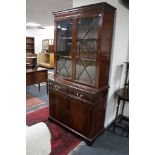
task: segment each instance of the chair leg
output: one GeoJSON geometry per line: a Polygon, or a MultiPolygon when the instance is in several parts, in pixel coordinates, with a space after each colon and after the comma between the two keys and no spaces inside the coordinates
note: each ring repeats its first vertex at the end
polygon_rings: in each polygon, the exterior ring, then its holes
{"type": "Polygon", "coordinates": [[[118,115],[119,105],[120,107],[120,98],[118,98],[117,108],[116,113],[115,119],[117,119],[118,115]]]}
{"type": "Polygon", "coordinates": [[[120,98],[118,97],[117,107],[115,119],[114,124],[114,130],[115,130],[117,123],[118,114],[120,103],[120,98]]]}
{"type": "Polygon", "coordinates": [[[125,100],[123,100],[123,102],[121,114],[123,117],[123,113],[125,104],[125,100]]]}

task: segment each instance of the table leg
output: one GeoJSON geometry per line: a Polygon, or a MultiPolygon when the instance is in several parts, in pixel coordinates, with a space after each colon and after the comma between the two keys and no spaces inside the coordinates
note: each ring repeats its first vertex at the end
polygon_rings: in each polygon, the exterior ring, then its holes
{"type": "Polygon", "coordinates": [[[48,95],[48,82],[46,82],[47,93],[48,95]]]}
{"type": "Polygon", "coordinates": [[[40,82],[39,84],[39,93],[40,91],[40,82]]]}

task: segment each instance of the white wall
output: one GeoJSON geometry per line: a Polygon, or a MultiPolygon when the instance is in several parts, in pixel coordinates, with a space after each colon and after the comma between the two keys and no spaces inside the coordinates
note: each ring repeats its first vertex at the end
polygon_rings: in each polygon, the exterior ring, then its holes
{"type": "Polygon", "coordinates": [[[45,27],[45,29],[26,29],[26,36],[30,36],[35,38],[35,52],[36,54],[41,52],[42,50],[42,40],[45,39],[54,39],[54,26],[47,26],[49,27],[45,27]]]}
{"type": "MultiPolygon", "coordinates": [[[[120,85],[121,74],[122,72],[122,66],[123,62],[128,61],[129,43],[129,34],[128,36],[129,30],[129,10],[122,5],[119,1],[120,0],[88,0],[90,1],[82,0],[73,0],[73,7],[77,7],[91,4],[96,3],[102,2],[106,2],[112,5],[117,8],[116,13],[115,23],[114,28],[113,43],[111,61],[110,72],[109,83],[110,87],[107,100],[107,106],[105,122],[104,126],[106,127],[115,117],[117,101],[116,95],[115,97],[114,93],[119,87],[120,85]]],[[[127,117],[129,114],[128,103],[125,108],[124,113],[127,117]]]]}
{"type": "Polygon", "coordinates": [[[106,2],[114,6],[115,7],[117,7],[118,1],[119,0],[73,0],[73,7],[77,7],[91,4],[103,2],[106,2]]]}

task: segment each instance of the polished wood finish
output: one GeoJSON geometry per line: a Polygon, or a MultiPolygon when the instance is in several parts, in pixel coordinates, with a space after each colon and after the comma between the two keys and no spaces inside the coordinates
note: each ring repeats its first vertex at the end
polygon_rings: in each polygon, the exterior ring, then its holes
{"type": "Polygon", "coordinates": [[[100,89],[87,88],[83,89],[79,88],[73,83],[69,82],[64,84],[64,82],[56,81],[58,80],[54,78],[50,80],[49,81],[49,98],[50,114],[49,118],[53,119],[62,124],[66,127],[73,130],[78,134],[86,139],[90,141],[93,141],[94,139],[103,128],[104,116],[105,111],[106,107],[106,100],[107,92],[108,88],[100,89]]]}
{"type": "Polygon", "coordinates": [[[26,69],[26,85],[29,86],[27,85],[39,84],[39,91],[40,89],[40,83],[45,82],[46,82],[47,90],[48,93],[48,73],[47,69],[39,67],[40,68],[32,69],[26,69]]]}
{"type": "Polygon", "coordinates": [[[109,70],[111,53],[112,39],[114,18],[115,12],[115,8],[106,3],[100,3],[87,6],[65,10],[57,12],[54,12],[55,24],[55,38],[54,42],[55,48],[55,73],[53,78],[49,80],[49,102],[50,110],[49,119],[54,121],[91,142],[104,130],[104,120],[105,116],[107,95],[109,86],[108,87],[109,70]],[[91,84],[83,82],[85,81],[76,80],[76,64],[77,54],[76,56],[77,48],[77,29],[78,19],[85,19],[91,17],[98,17],[99,21],[97,28],[97,38],[96,40],[97,44],[96,57],[93,59],[85,59],[85,61],[94,61],[96,70],[95,73],[95,83],[91,84]],[[71,77],[66,77],[61,75],[57,73],[57,67],[58,58],[57,60],[58,44],[57,39],[58,37],[57,22],[67,20],[69,19],[73,20],[71,26],[72,30],[71,39],[72,37],[71,56],[66,58],[71,60],[72,68],[71,77]]]}

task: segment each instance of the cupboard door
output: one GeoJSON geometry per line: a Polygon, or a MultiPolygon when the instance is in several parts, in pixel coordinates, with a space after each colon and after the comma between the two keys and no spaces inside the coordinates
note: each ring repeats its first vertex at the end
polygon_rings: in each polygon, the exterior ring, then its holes
{"type": "Polygon", "coordinates": [[[50,109],[49,113],[50,111],[50,116],[51,116],[62,123],[65,123],[66,121],[66,97],[63,96],[59,94],[54,93],[50,91],[49,94],[49,105],[50,109]]]}
{"type": "Polygon", "coordinates": [[[89,135],[91,128],[91,113],[92,115],[91,109],[91,105],[88,104],[81,101],[76,100],[71,98],[69,98],[67,102],[68,102],[68,105],[67,110],[69,111],[67,121],[68,119],[68,126],[77,131],[87,136],[88,135],[89,135]]]}
{"type": "Polygon", "coordinates": [[[82,18],[77,19],[77,25],[76,44],[76,80],[81,82],[93,85],[96,85],[96,55],[97,51],[98,33],[100,17],[99,16],[95,16],[95,17],[82,18]]]}
{"type": "Polygon", "coordinates": [[[73,22],[72,19],[67,20],[59,21],[58,21],[56,25],[57,25],[56,30],[57,28],[57,38],[56,55],[56,60],[57,58],[56,65],[56,74],[64,77],[71,78],[72,76],[72,26],[73,22]]]}

